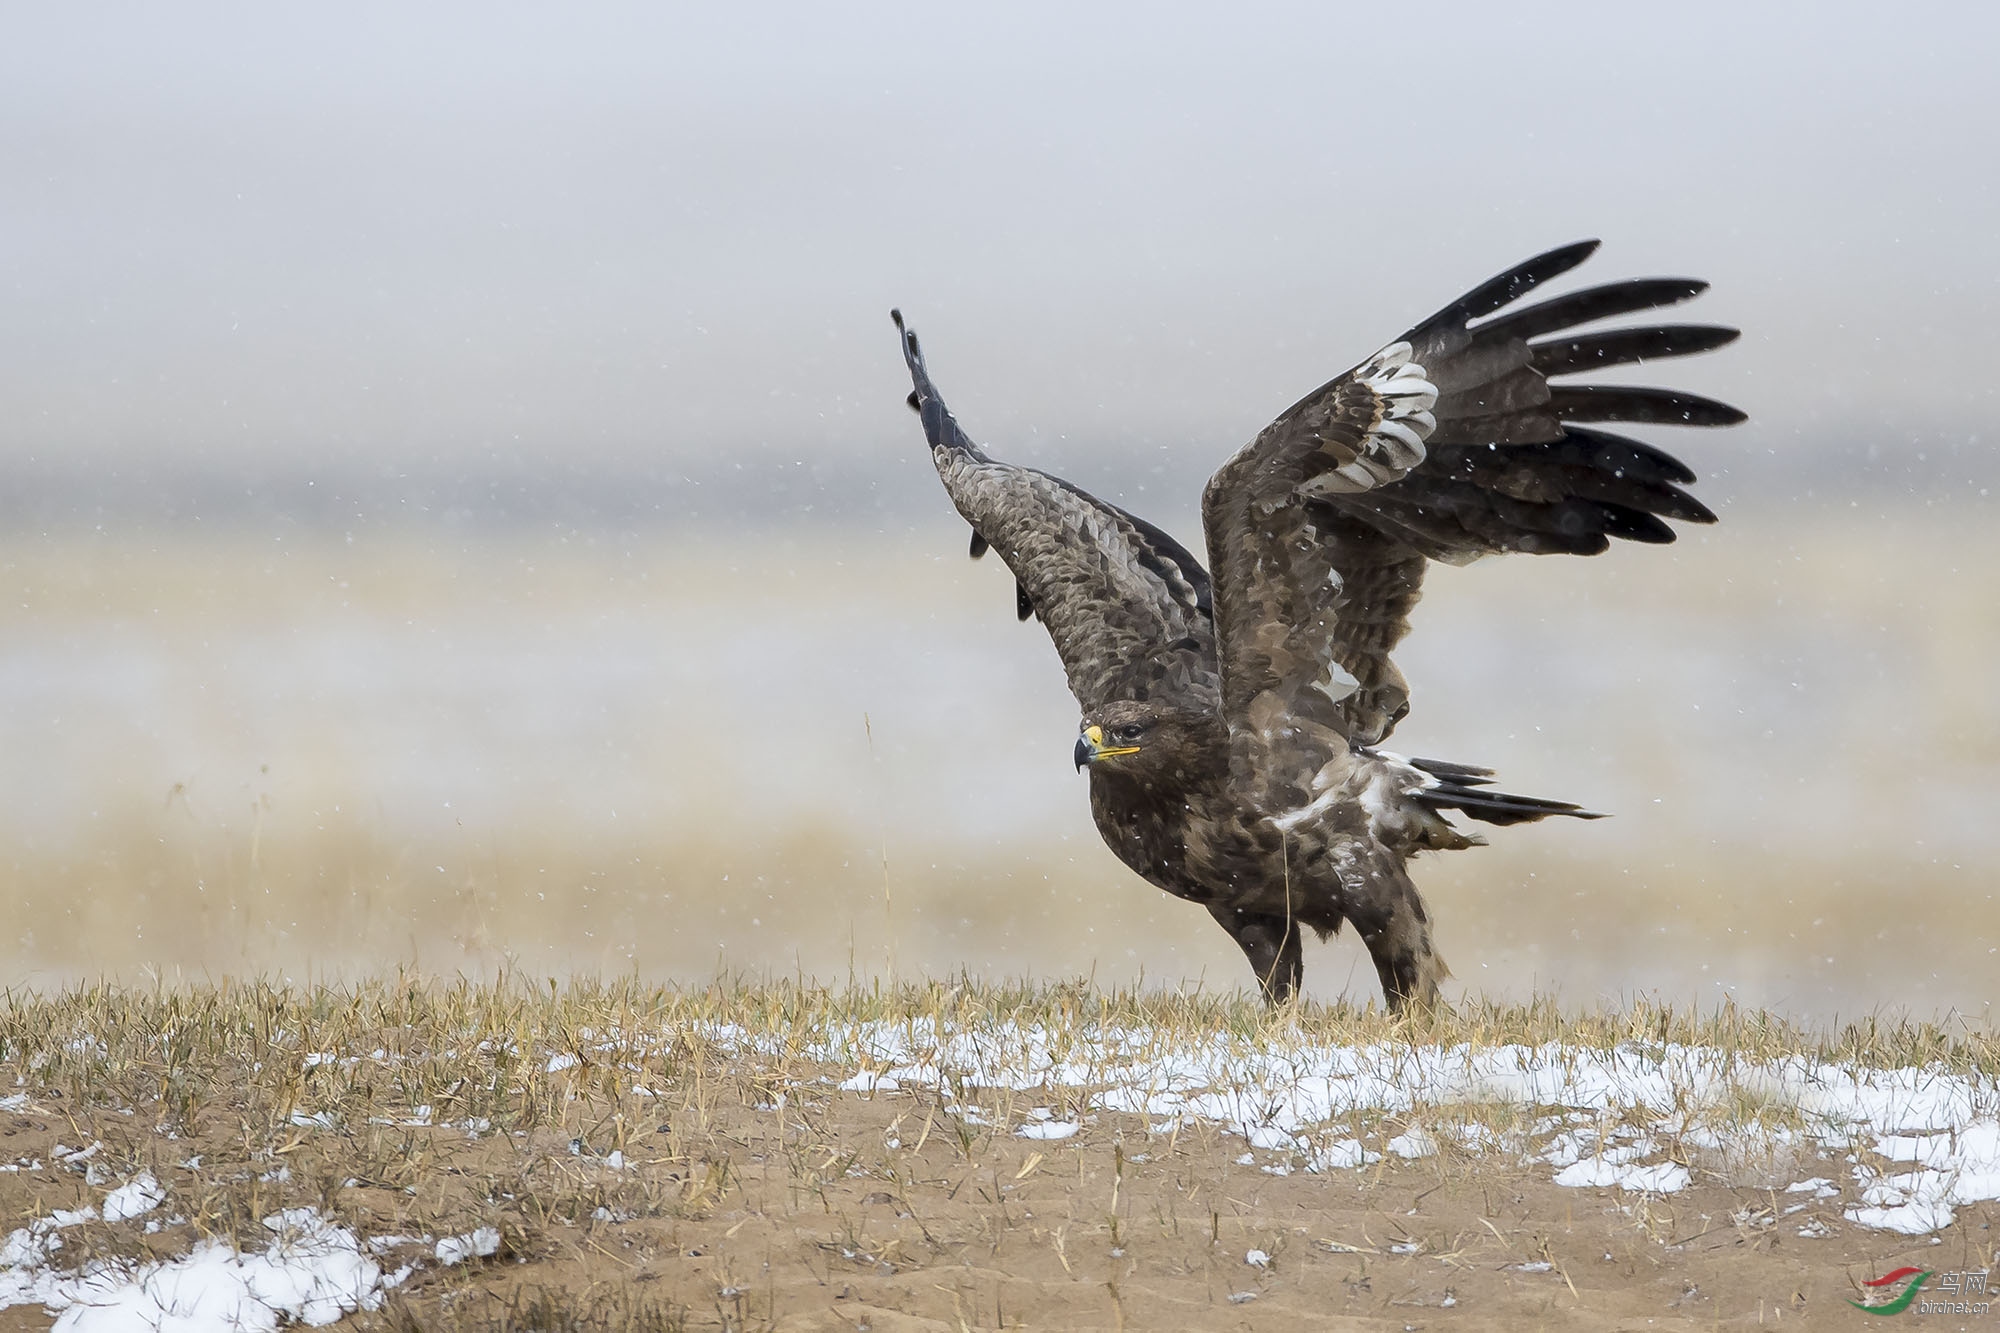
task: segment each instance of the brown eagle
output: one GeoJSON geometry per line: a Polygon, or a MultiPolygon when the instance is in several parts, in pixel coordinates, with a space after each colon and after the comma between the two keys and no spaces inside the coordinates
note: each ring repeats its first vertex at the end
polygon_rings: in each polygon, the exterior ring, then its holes
{"type": "Polygon", "coordinates": [[[1686,301],[1708,284],[1683,278],[1629,279],[1517,307],[1520,297],[1588,259],[1599,243],[1587,240],[1540,255],[1483,284],[1289,408],[1210,478],[1201,498],[1210,572],[1163,530],[1052,475],[989,458],[957,425],[930,378],[916,338],[893,311],[933,460],[950,499],[972,527],[971,555],[995,549],[1017,579],[1017,611],[1048,628],[1083,714],[1074,762],[1089,769],[1093,817],[1107,844],[1126,865],[1157,887],[1204,906],[1245,952],[1270,1002],[1292,997],[1303,978],[1300,926],[1326,936],[1350,920],[1369,949],[1390,1008],[1433,1000],[1446,969],[1433,948],[1426,909],[1406,869],[1416,851],[1477,845],[1443,811],[1498,825],[1589,813],[1572,804],[1495,792],[1490,769],[1399,756],[1377,748],[1409,709],[1407,684],[1388,656],[1403,636],[1429,559],[1461,565],[1493,552],[1597,554],[1615,538],[1662,544],[1675,538],[1663,518],[1709,524],[1715,515],[1682,489],[1693,472],[1658,448],[1600,429],[1595,423],[1734,425],[1744,414],[1718,401],[1668,390],[1565,381],[1571,374],[1715,349],[1738,337],[1733,328],[1669,324],[1578,333],[1593,322],[1686,301]]]}

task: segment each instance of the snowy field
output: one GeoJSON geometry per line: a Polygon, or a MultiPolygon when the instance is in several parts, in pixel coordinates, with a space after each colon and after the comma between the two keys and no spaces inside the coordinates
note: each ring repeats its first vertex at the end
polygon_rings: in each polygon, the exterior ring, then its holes
{"type": "Polygon", "coordinates": [[[2000,1201],[2000,1103],[1991,1042],[1908,1028],[1815,1042],[1754,1017],[1687,1018],[1659,1010],[1565,1021],[1551,1011],[1483,1011],[1410,1025],[1316,1009],[1282,1016],[1164,997],[1095,1003],[1076,991],[1026,997],[932,989],[885,1000],[796,992],[499,995],[459,990],[307,996],[267,992],[218,1027],[214,1008],[99,992],[14,1012],[0,1061],[19,1089],[0,1099],[0,1125],[60,1122],[96,1101],[124,1137],[63,1138],[0,1164],[0,1186],[34,1213],[0,1243],[0,1306],[42,1306],[68,1331],[326,1324],[463,1272],[498,1272],[540,1257],[520,1208],[496,1189],[480,1204],[417,1221],[400,1206],[354,1205],[385,1176],[382,1164],[341,1166],[359,1136],[430,1135],[512,1160],[504,1175],[525,1182],[531,1144],[549,1140],[555,1165],[593,1186],[567,1221],[615,1234],[649,1216],[673,1216],[687,1199],[634,1203],[662,1162],[638,1124],[682,1133],[702,1078],[743,1084],[746,1113],[783,1123],[805,1105],[910,1103],[879,1141],[893,1151],[909,1140],[1011,1143],[1044,1155],[1115,1138],[1118,1166],[1171,1157],[1184,1139],[1258,1177],[1365,1181],[1386,1171],[1446,1173],[1441,1180],[1526,1179],[1623,1204],[1722,1188],[1771,1203],[1737,1210],[1734,1226],[1812,1244],[1881,1235],[1880,1253],[1946,1240],[1962,1211],[2000,1201]],[[141,1053],[228,1027],[241,1034],[187,1063],[248,1078],[248,1103],[214,1110],[268,1124],[266,1145],[227,1169],[203,1151],[203,1119],[129,1093],[161,1081],[141,1053]],[[108,1005],[148,1017],[118,1033],[79,1026],[108,1005]],[[322,1155],[317,1203],[296,1202],[305,1153],[322,1155]],[[256,1218],[218,1233],[217,1186],[256,1218]],[[420,1012],[393,1037],[358,1018],[389,1019],[397,1004],[420,1012]],[[1909,1064],[1870,1058],[1902,1049],[1931,1057],[1909,1064]]]}

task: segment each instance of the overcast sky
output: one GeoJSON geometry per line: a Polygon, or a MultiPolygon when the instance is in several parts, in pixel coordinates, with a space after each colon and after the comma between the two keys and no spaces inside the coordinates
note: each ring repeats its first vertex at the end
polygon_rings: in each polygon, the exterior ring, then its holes
{"type": "Polygon", "coordinates": [[[1688,316],[1741,324],[1743,344],[1671,374],[1750,409],[1753,427],[1676,445],[1711,474],[1755,455],[1809,480],[1818,460],[1873,443],[1911,468],[1972,468],[1995,407],[1991,321],[2000,304],[2000,11],[1985,6],[1731,5],[1651,7],[1454,4],[1384,7],[765,6],[12,6],[0,34],[0,460],[19,474],[324,469],[715,473],[744,458],[865,477],[921,460],[886,310],[899,303],[925,336],[941,386],[970,429],[997,449],[1096,480],[1147,451],[1203,474],[1283,406],[1469,286],[1530,253],[1586,235],[1607,241],[1582,278],[1689,272],[1716,284],[1688,316]]]}

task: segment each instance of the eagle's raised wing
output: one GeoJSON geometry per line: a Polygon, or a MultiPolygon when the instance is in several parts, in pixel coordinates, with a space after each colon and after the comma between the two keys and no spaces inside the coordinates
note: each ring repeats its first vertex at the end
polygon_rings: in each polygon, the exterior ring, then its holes
{"type": "Polygon", "coordinates": [[[1597,553],[1614,537],[1655,543],[1674,540],[1663,518],[1712,523],[1713,513],[1678,487],[1694,479],[1683,463],[1656,449],[1583,423],[1734,424],[1743,413],[1706,398],[1659,389],[1559,382],[1567,374],[1713,349],[1736,338],[1735,329],[1677,324],[1578,334],[1578,325],[1688,300],[1707,286],[1690,279],[1641,279],[1595,287],[1497,315],[1531,289],[1583,263],[1599,244],[1589,240],[1543,254],[1484,284],[1289,409],[1210,478],[1203,501],[1223,683],[1223,713],[1233,730],[1375,743],[1407,710],[1407,687],[1388,657],[1406,631],[1428,558],[1460,564],[1497,551],[1597,553]]]}
{"type": "Polygon", "coordinates": [[[1217,684],[1208,574],[1191,554],[1160,529],[1051,475],[991,459],[967,437],[940,398],[927,371],[915,333],[892,311],[915,388],[910,400],[920,413],[938,473],[954,505],[973,528],[972,552],[976,557],[989,547],[998,552],[1017,579],[1017,604],[1022,619],[1035,614],[1047,628],[1062,660],[1071,690],[1086,712],[1118,699],[1167,699],[1192,707],[1215,707],[1217,684]]]}

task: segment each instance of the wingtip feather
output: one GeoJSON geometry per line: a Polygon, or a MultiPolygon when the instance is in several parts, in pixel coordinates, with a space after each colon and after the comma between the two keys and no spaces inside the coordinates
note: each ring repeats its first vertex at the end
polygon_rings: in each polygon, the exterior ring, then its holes
{"type": "Polygon", "coordinates": [[[1601,244],[1596,239],[1586,239],[1546,251],[1518,264],[1481,284],[1413,330],[1413,337],[1441,325],[1461,325],[1490,314],[1516,302],[1535,288],[1575,268],[1589,258],[1601,244]]]}
{"type": "Polygon", "coordinates": [[[901,336],[905,358],[913,372],[921,368],[923,361],[920,345],[917,336],[912,328],[908,327],[899,308],[892,308],[890,313],[892,321],[901,336]]]}

